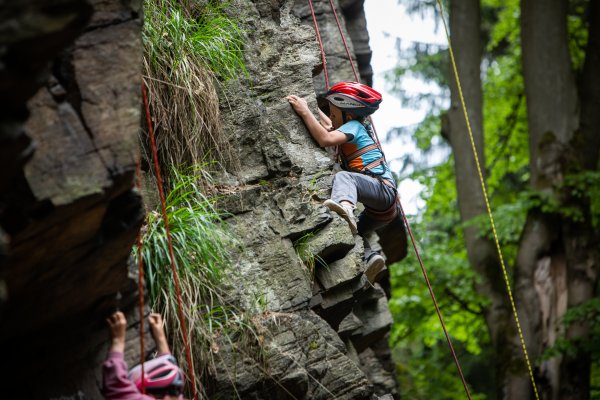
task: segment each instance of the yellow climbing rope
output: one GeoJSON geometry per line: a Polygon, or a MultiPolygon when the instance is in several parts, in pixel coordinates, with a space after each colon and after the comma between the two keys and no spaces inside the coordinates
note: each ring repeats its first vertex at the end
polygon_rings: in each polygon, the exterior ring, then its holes
{"type": "Polygon", "coordinates": [[[503,275],[512,309],[515,319],[518,332],[530,378],[534,391],[536,400],[539,400],[539,396],[529,357],[521,327],[506,268],[503,257],[491,209],[479,159],[477,153],[463,94],[458,72],[450,39],[449,32],[444,14],[444,9],[441,0],[437,0],[448,44],[451,61],[460,99],[472,149],[474,156],[487,211],[489,217],[496,247],[502,269],[503,275]]]}

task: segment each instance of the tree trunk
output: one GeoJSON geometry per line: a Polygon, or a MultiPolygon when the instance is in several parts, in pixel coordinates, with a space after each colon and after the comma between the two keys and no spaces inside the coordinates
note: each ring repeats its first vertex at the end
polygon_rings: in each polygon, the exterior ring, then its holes
{"type": "MultiPolygon", "coordinates": [[[[558,322],[567,307],[576,306],[592,298],[597,277],[598,261],[597,243],[591,223],[589,202],[586,198],[572,196],[568,187],[564,188],[565,175],[580,171],[581,167],[596,168],[598,155],[598,92],[597,73],[592,73],[590,68],[598,68],[598,33],[590,29],[590,45],[583,77],[589,79],[582,87],[587,88],[581,93],[582,124],[579,137],[575,136],[579,126],[579,106],[576,87],[571,65],[566,24],[567,2],[562,0],[521,0],[521,30],[524,80],[528,111],[531,183],[533,188],[554,198],[561,207],[568,207],[579,212],[583,219],[575,218],[571,215],[544,213],[538,210],[531,210],[528,217],[528,225],[523,234],[515,270],[516,299],[527,305],[524,332],[529,341],[537,346],[530,346],[530,355],[535,359],[546,348],[552,345],[559,327],[558,322]],[[551,294],[543,290],[542,275],[554,288],[551,294]]],[[[589,399],[589,357],[584,355],[544,361],[538,373],[538,383],[543,382],[542,391],[543,399],[589,399]]],[[[585,323],[571,325],[566,338],[587,338],[589,330],[585,323]]],[[[590,3],[596,14],[599,4],[590,3]]]]}
{"type": "MultiPolygon", "coordinates": [[[[451,40],[459,74],[479,160],[485,171],[485,158],[483,150],[483,136],[482,93],[480,73],[482,46],[480,27],[480,5],[478,0],[451,1],[450,12],[451,40]]],[[[502,359],[507,342],[503,329],[511,323],[509,310],[499,261],[494,243],[486,237],[480,237],[476,227],[466,227],[464,234],[470,265],[483,277],[475,289],[481,294],[491,299],[491,304],[484,312],[491,339],[495,349],[498,376],[497,381],[501,383],[504,379],[501,366],[506,362],[502,359]]],[[[459,210],[463,223],[486,212],[486,207],[462,107],[455,80],[451,78],[451,107],[445,119],[442,133],[450,142],[454,156],[454,163],[459,210]]]]}
{"type": "MultiPolygon", "coordinates": [[[[566,2],[562,0],[521,0],[521,30],[524,83],[528,110],[530,167],[532,187],[554,197],[558,196],[557,187],[562,184],[564,176],[560,163],[566,144],[570,139],[577,122],[576,103],[576,94],[567,44],[566,19],[566,2]]],[[[526,305],[522,323],[531,359],[537,358],[545,348],[553,344],[557,323],[566,309],[557,300],[565,298],[566,284],[559,284],[551,278],[565,275],[559,272],[564,265],[564,249],[559,239],[560,227],[560,217],[532,209],[528,216],[528,221],[521,240],[515,268],[515,297],[519,303],[526,305]],[[538,288],[543,287],[559,287],[564,291],[554,295],[538,288]],[[548,265],[555,268],[548,273],[542,272],[548,265]]],[[[546,383],[540,387],[542,398],[557,400],[560,381],[560,357],[542,363],[537,373],[536,381],[546,383]]]]}
{"type": "Polygon", "coordinates": [[[566,10],[567,2],[563,0],[521,0],[521,30],[523,71],[528,112],[531,183],[534,189],[552,191],[552,188],[562,183],[562,176],[559,162],[562,152],[561,146],[568,144],[578,124],[576,88],[571,66],[567,40],[566,19],[566,10]]]}
{"type": "Polygon", "coordinates": [[[590,24],[588,34],[588,42],[586,52],[586,56],[579,87],[581,104],[581,115],[580,130],[581,138],[576,138],[575,144],[577,153],[581,155],[582,165],[586,170],[596,170],[598,167],[598,162],[600,147],[600,111],[600,74],[597,72],[600,71],[600,2],[596,1],[590,1],[589,8],[589,17],[590,24]]]}
{"type": "MultiPolygon", "coordinates": [[[[600,145],[600,78],[598,72],[600,68],[600,4],[597,0],[589,3],[589,18],[590,24],[586,57],[580,83],[581,120],[579,130],[572,141],[573,153],[579,156],[576,163],[568,167],[577,170],[597,170],[600,145]]],[[[588,199],[571,196],[567,192],[565,203],[582,211],[583,218],[580,222],[564,217],[563,236],[569,267],[568,282],[568,306],[576,306],[594,297],[594,290],[596,286],[600,267],[600,255],[598,249],[598,238],[594,236],[588,199]]],[[[560,399],[588,399],[590,391],[590,356],[581,352],[575,357],[566,355],[561,370],[560,399]]],[[[587,340],[590,328],[584,323],[572,324],[567,333],[567,338],[587,340]]]]}

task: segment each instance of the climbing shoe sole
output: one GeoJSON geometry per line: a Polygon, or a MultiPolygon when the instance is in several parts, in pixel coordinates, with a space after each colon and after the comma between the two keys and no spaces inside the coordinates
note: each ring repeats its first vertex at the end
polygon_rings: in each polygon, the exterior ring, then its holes
{"type": "Polygon", "coordinates": [[[373,255],[367,262],[365,273],[365,275],[370,283],[374,284],[378,274],[382,271],[385,266],[385,262],[384,258],[380,255],[373,255]]]}
{"type": "Polygon", "coordinates": [[[327,208],[336,213],[345,220],[346,220],[353,235],[355,235],[358,233],[357,226],[353,212],[353,210],[348,207],[344,207],[344,206],[330,199],[328,199],[323,203],[327,208]]]}

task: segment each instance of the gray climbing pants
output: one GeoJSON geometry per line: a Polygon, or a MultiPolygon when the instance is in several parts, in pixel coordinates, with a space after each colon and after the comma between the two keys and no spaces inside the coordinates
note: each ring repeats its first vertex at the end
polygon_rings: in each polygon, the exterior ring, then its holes
{"type": "MultiPolygon", "coordinates": [[[[336,202],[347,201],[355,205],[359,202],[366,207],[376,211],[386,211],[396,203],[396,191],[392,188],[373,177],[360,173],[344,171],[340,171],[335,174],[333,179],[331,199],[336,202]]],[[[365,237],[369,233],[388,224],[390,221],[373,218],[367,211],[363,211],[359,216],[357,225],[359,235],[363,238],[365,250],[365,261],[374,253],[365,237]]]]}

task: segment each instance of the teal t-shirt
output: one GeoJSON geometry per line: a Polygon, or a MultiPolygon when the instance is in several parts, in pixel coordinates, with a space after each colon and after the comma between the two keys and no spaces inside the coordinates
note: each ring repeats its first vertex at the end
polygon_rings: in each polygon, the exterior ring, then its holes
{"type": "MultiPolygon", "coordinates": [[[[351,120],[341,126],[338,130],[346,135],[349,140],[340,146],[342,154],[344,158],[367,146],[371,145],[375,143],[374,139],[370,136],[363,124],[355,120],[351,120]]],[[[382,159],[383,155],[379,148],[375,148],[352,160],[345,167],[350,170],[361,171],[364,167],[377,160],[382,159]]],[[[396,186],[393,176],[387,164],[384,162],[368,169],[372,175],[380,176],[389,181],[396,186]]]]}

